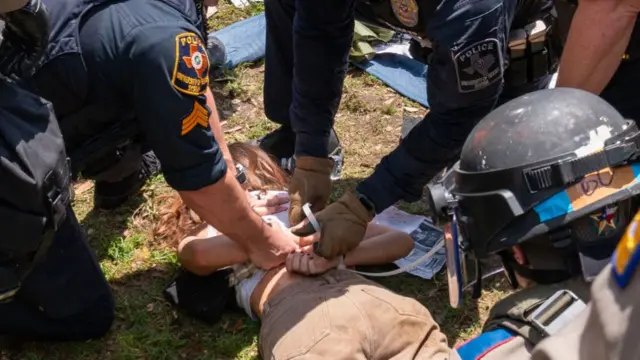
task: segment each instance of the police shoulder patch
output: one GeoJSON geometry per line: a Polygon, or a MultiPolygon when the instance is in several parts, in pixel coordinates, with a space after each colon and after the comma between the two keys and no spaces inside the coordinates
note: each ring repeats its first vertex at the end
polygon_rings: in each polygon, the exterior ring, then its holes
{"type": "Polygon", "coordinates": [[[503,74],[503,63],[502,54],[499,41],[493,38],[489,38],[472,44],[458,51],[453,54],[453,59],[456,71],[459,92],[466,93],[477,91],[485,88],[500,80],[503,74]]]}
{"type": "Polygon", "coordinates": [[[630,282],[640,262],[640,212],[638,212],[628,226],[622,238],[618,244],[615,252],[612,258],[612,263],[611,267],[613,276],[618,285],[622,288],[625,288],[630,282]]]}
{"type": "Polygon", "coordinates": [[[205,93],[209,84],[209,61],[206,48],[199,36],[191,32],[176,35],[176,57],[172,80],[174,88],[183,93],[191,95],[200,95],[205,93]]]}
{"type": "Polygon", "coordinates": [[[197,101],[195,100],[193,110],[189,114],[182,119],[182,126],[181,135],[186,135],[198,125],[202,126],[204,128],[209,128],[209,117],[210,113],[209,110],[202,105],[197,101]]]}

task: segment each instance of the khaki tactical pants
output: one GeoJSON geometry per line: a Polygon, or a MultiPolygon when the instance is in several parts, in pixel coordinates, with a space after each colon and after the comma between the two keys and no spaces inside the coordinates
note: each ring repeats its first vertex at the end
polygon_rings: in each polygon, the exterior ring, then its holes
{"type": "Polygon", "coordinates": [[[265,305],[259,341],[260,354],[266,360],[310,359],[355,360],[364,359],[397,360],[420,359],[448,359],[451,351],[443,334],[427,309],[415,300],[394,293],[387,289],[352,272],[344,270],[333,270],[323,275],[308,278],[287,287],[277,293],[265,305]]]}

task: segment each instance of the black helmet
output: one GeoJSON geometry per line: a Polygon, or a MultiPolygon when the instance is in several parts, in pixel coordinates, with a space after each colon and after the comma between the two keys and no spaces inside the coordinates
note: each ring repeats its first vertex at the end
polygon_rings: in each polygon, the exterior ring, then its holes
{"type": "MultiPolygon", "coordinates": [[[[635,123],[624,119],[614,108],[596,95],[578,89],[558,88],[526,94],[501,106],[488,115],[475,127],[462,148],[460,160],[445,178],[446,187],[439,183],[429,187],[431,207],[437,215],[435,221],[454,219],[462,239],[459,246],[477,259],[482,259],[542,234],[564,229],[567,224],[600,210],[607,222],[610,216],[625,216],[625,223],[630,220],[629,209],[620,209],[620,215],[607,206],[629,199],[640,190],[638,179],[640,175],[640,134],[635,123]]],[[[599,238],[598,245],[584,248],[592,258],[609,257],[622,233],[599,238]]],[[[559,240],[566,241],[567,237],[560,236],[559,240]]]]}

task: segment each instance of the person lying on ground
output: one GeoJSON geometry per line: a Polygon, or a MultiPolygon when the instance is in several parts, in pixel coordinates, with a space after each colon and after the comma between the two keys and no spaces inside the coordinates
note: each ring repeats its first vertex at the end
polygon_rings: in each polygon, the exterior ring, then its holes
{"type": "MultiPolygon", "coordinates": [[[[340,263],[339,259],[325,259],[313,255],[311,251],[290,254],[284,264],[267,272],[250,265],[246,250],[204,222],[189,230],[198,221],[189,217],[189,212],[182,205],[171,204],[171,215],[163,218],[163,231],[177,235],[188,231],[188,235],[179,244],[179,259],[186,270],[181,276],[207,278],[201,285],[210,287],[208,292],[201,289],[181,289],[179,285],[190,283],[177,278],[176,302],[180,303],[182,293],[208,293],[211,297],[208,302],[208,310],[218,311],[217,320],[228,302],[234,302],[255,320],[260,319],[259,351],[264,359],[289,359],[303,354],[307,358],[354,359],[429,359],[446,358],[450,352],[445,335],[439,329],[427,309],[416,300],[396,294],[380,285],[348,270],[335,269],[340,263]],[[316,276],[303,276],[295,272],[312,275],[321,274],[316,276]]],[[[413,247],[413,241],[409,235],[370,222],[364,241],[344,257],[346,267],[387,263],[407,255],[413,247]]],[[[286,191],[287,177],[263,150],[250,145],[237,143],[229,146],[234,162],[244,165],[247,175],[246,188],[261,193],[278,190],[286,191]]],[[[277,216],[266,216],[273,226],[287,226],[287,213],[283,212],[277,216]]]]}

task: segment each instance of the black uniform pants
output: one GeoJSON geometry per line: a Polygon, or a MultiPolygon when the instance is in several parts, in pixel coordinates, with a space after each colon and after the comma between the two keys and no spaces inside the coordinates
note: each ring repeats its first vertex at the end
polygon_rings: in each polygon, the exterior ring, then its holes
{"type": "Polygon", "coordinates": [[[100,337],[108,331],[114,319],[114,304],[110,289],[95,257],[86,240],[72,209],[68,208],[67,217],[56,234],[44,261],[35,267],[31,273],[24,281],[20,290],[10,302],[0,304],[0,335],[25,340],[62,341],[79,341],[100,337]]]}

